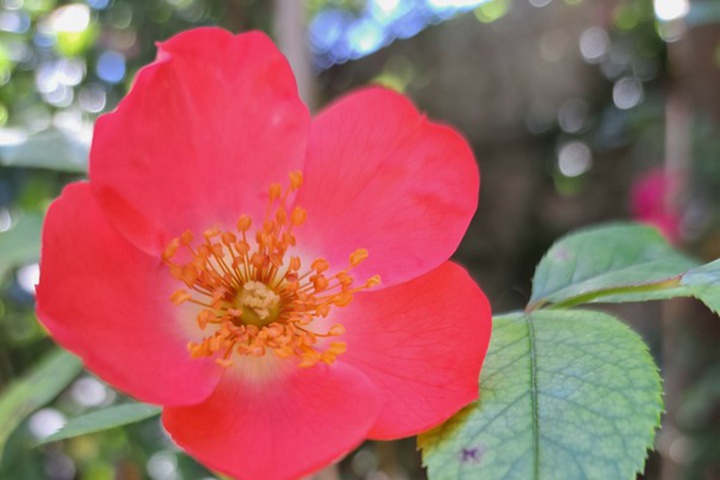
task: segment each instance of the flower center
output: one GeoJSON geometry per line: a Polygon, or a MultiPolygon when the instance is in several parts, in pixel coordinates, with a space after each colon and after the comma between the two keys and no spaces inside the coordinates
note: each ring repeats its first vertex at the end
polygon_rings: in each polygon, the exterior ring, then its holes
{"type": "Polygon", "coordinates": [[[367,258],[368,251],[359,249],[350,255],[348,267],[330,275],[330,264],[320,257],[304,269],[300,257],[288,254],[297,244],[292,230],[304,223],[307,215],[304,209],[296,206],[289,214],[286,207],[288,195],[301,187],[302,177],[299,172],[290,173],[290,187],[284,193],[280,184],[272,184],[269,191],[269,201],[263,224],[256,231],[252,242],[247,238],[253,222],[244,214],[238,221],[234,232],[215,226],[203,231],[201,242],[195,242],[193,233],[188,231],[170,242],[163,253],[163,259],[173,276],[186,286],[174,292],[169,298],[176,306],[188,301],[200,307],[196,320],[200,329],[207,333],[200,343],[190,342],[187,347],[193,358],[212,357],[222,366],[232,365],[234,355],[260,357],[270,351],[282,358],[299,357],[301,367],[308,367],[320,362],[332,364],[338,355],[346,351],[346,342],[332,340],[346,331],[341,324],[335,324],[325,331],[319,330],[312,322],[328,316],[332,308],[350,305],[355,292],[370,288],[380,283],[380,276],[373,276],[360,286],[353,286],[353,279],[348,272],[367,258]],[[174,261],[180,247],[187,251],[183,262],[174,261]]]}
{"type": "Polygon", "coordinates": [[[241,309],[241,324],[263,327],[270,324],[277,319],[280,312],[280,297],[263,283],[251,280],[245,283],[235,301],[235,308],[241,309]]]}

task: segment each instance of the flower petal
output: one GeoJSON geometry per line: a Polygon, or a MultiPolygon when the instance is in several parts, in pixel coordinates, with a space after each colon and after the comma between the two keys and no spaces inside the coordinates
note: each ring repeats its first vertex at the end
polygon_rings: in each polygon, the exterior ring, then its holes
{"type": "Polygon", "coordinates": [[[491,311],[486,297],[463,269],[453,263],[447,262],[434,271],[404,284],[374,292],[360,293],[343,314],[342,321],[346,329],[347,351],[337,359],[352,365],[367,375],[382,394],[381,415],[368,436],[375,439],[391,439],[414,435],[438,424],[478,397],[478,375],[488,347],[491,331],[491,311]]]}
{"type": "Polygon", "coordinates": [[[195,403],[206,399],[218,382],[220,369],[209,359],[192,360],[186,348],[188,338],[183,331],[186,327],[169,299],[173,287],[170,276],[162,264],[134,247],[110,227],[99,208],[88,183],[76,183],[68,186],[49,209],[44,226],[40,282],[37,288],[37,313],[41,321],[60,344],[82,357],[87,367],[105,380],[138,399],[152,403],[178,405],[195,403]]]}
{"type": "Polygon", "coordinates": [[[299,245],[314,247],[307,253],[326,257],[333,266],[341,267],[347,264],[348,255],[359,248],[367,249],[371,257],[354,271],[359,279],[379,274],[385,287],[413,278],[436,267],[449,258],[459,244],[476,209],[479,184],[479,173],[469,146],[454,129],[429,122],[402,95],[380,88],[370,88],[345,97],[320,114],[312,123],[305,174],[305,183],[298,193],[297,203],[308,210],[307,222],[297,230],[299,245]]]}
{"type": "Polygon", "coordinates": [[[272,357],[259,359],[247,358],[242,361],[256,361],[277,360],[283,373],[270,380],[258,380],[255,376],[231,372],[223,378],[215,393],[204,403],[187,407],[166,408],[163,413],[164,425],[175,441],[190,454],[209,467],[237,478],[248,479],[294,479],[319,469],[335,460],[362,442],[378,415],[379,403],[376,390],[366,378],[351,367],[337,362],[331,366],[321,364],[305,369],[298,368],[293,362],[272,357]]]}
{"type": "Polygon", "coordinates": [[[189,229],[198,233],[216,224],[234,225],[241,214],[261,216],[267,204],[267,192],[271,183],[287,181],[289,172],[301,169],[306,147],[309,114],[299,98],[293,75],[287,62],[266,35],[257,32],[234,36],[218,28],[201,28],[182,33],[159,45],[158,60],[139,71],[131,91],[114,112],[100,118],[96,126],[90,161],[91,184],[110,222],[134,244],[146,252],[159,253],[171,239],[189,229]]]}

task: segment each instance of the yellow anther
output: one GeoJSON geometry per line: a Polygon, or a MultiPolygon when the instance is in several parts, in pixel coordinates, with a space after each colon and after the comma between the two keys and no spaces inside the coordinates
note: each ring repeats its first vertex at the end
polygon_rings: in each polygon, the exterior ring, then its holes
{"type": "Polygon", "coordinates": [[[238,221],[237,224],[237,230],[241,232],[245,232],[248,231],[251,226],[252,222],[251,218],[250,217],[246,215],[242,215],[238,221]]]}
{"type": "Polygon", "coordinates": [[[248,352],[249,354],[254,356],[259,357],[263,356],[265,353],[265,348],[261,346],[257,346],[249,349],[248,352]]]}
{"type": "Polygon", "coordinates": [[[352,302],[353,296],[351,292],[347,291],[343,291],[335,297],[333,302],[336,306],[343,307],[348,305],[352,302]]]}
{"type": "Polygon", "coordinates": [[[207,229],[203,232],[203,236],[208,240],[216,236],[220,235],[221,231],[219,227],[217,225],[207,229]]]}
{"type": "Polygon", "coordinates": [[[329,346],[328,351],[337,355],[340,354],[345,353],[347,349],[347,345],[346,342],[331,342],[330,347],[329,346]]]}
{"type": "Polygon", "coordinates": [[[179,305],[192,298],[191,297],[186,290],[178,290],[171,294],[170,298],[171,302],[175,305],[179,305]]]}
{"type": "Polygon", "coordinates": [[[210,337],[207,343],[206,348],[210,349],[211,351],[215,352],[219,350],[224,339],[227,333],[225,329],[222,329],[218,332],[221,334],[210,337]]]}
{"type": "Polygon", "coordinates": [[[278,183],[272,183],[269,190],[269,195],[270,201],[271,203],[280,198],[282,194],[282,186],[278,183]]]}
{"type": "Polygon", "coordinates": [[[310,279],[316,292],[320,292],[325,290],[329,286],[329,282],[325,276],[321,275],[313,275],[310,279]]]}
{"type": "Polygon", "coordinates": [[[192,233],[190,231],[186,231],[180,236],[180,240],[181,244],[185,246],[189,245],[192,241],[194,237],[192,233]]]}
{"type": "Polygon", "coordinates": [[[245,256],[250,250],[250,246],[247,242],[243,241],[238,241],[234,246],[237,251],[241,256],[245,256]]]}
{"type": "Polygon", "coordinates": [[[327,303],[320,303],[316,308],[316,313],[322,317],[326,317],[329,314],[331,305],[327,303]]]}
{"type": "Polygon", "coordinates": [[[293,349],[287,345],[283,345],[282,347],[277,348],[273,350],[280,358],[287,358],[291,357],[294,353],[293,349]]]}
{"type": "Polygon", "coordinates": [[[218,358],[214,361],[219,365],[226,368],[232,366],[233,363],[232,360],[223,358],[218,358]]]}
{"type": "Polygon", "coordinates": [[[192,342],[188,342],[187,348],[191,355],[191,358],[197,358],[203,356],[204,354],[201,344],[196,344],[192,342]]]}
{"type": "Polygon", "coordinates": [[[292,256],[290,259],[289,266],[289,270],[298,271],[301,267],[301,262],[300,258],[296,256],[292,256]]]}
{"type": "Polygon", "coordinates": [[[302,368],[310,367],[314,365],[319,361],[320,361],[322,357],[321,353],[313,349],[306,347],[303,352],[302,357],[302,362],[298,365],[302,368]]]}
{"type": "Polygon", "coordinates": [[[328,365],[330,365],[335,362],[336,358],[336,354],[332,352],[328,351],[323,351],[325,352],[322,352],[320,360],[324,363],[328,365]]]}
{"type": "Polygon", "coordinates": [[[224,245],[228,246],[235,243],[237,241],[237,237],[232,233],[226,231],[221,234],[221,239],[224,245]]]}
{"type": "Polygon", "coordinates": [[[291,217],[291,222],[293,226],[299,226],[304,223],[307,217],[307,212],[303,208],[299,207],[295,207],[292,212],[291,217]]]}
{"type": "Polygon", "coordinates": [[[358,266],[361,263],[368,258],[369,255],[367,250],[363,249],[358,249],[350,255],[349,260],[350,264],[354,267],[358,266]]]}
{"type": "Polygon", "coordinates": [[[266,259],[266,257],[265,256],[258,253],[254,253],[250,259],[250,263],[258,269],[262,268],[265,263],[266,259]]]}
{"type": "Polygon", "coordinates": [[[297,171],[293,172],[292,171],[289,175],[290,180],[291,188],[293,191],[299,189],[303,182],[303,176],[301,172],[297,171]]]}
{"type": "Polygon", "coordinates": [[[365,284],[365,288],[370,288],[379,285],[381,282],[381,277],[378,275],[374,275],[367,280],[365,284]]]}
{"type": "Polygon", "coordinates": [[[265,242],[266,243],[270,243],[272,240],[270,236],[274,231],[276,226],[275,222],[271,220],[266,220],[263,224],[263,228],[262,233],[266,234],[263,238],[265,242]]]}
{"type": "Polygon", "coordinates": [[[344,334],[346,330],[345,331],[345,327],[341,324],[336,324],[331,327],[331,328],[328,333],[329,335],[334,336],[339,336],[344,334]]]}
{"type": "Polygon", "coordinates": [[[329,264],[326,259],[321,258],[319,258],[314,261],[313,261],[310,268],[319,274],[329,269],[329,264]]]}
{"type": "Polygon", "coordinates": [[[284,332],[284,330],[282,326],[276,323],[273,323],[267,327],[268,328],[264,330],[265,332],[266,330],[268,337],[272,338],[276,337],[280,335],[284,332]]]}
{"type": "Polygon", "coordinates": [[[204,308],[197,317],[197,321],[199,326],[203,331],[207,327],[208,323],[212,323],[211,322],[216,319],[214,313],[210,310],[204,308]]]}
{"type": "Polygon", "coordinates": [[[349,285],[352,283],[353,279],[347,272],[339,272],[339,273],[335,275],[335,277],[341,285],[349,285]]]}
{"type": "Polygon", "coordinates": [[[296,240],[294,236],[288,232],[284,232],[282,235],[282,240],[285,244],[287,246],[295,246],[296,244],[296,240]]]}
{"type": "Polygon", "coordinates": [[[163,252],[162,257],[164,261],[170,260],[175,254],[180,245],[180,241],[178,238],[174,238],[168,245],[163,252]]]}

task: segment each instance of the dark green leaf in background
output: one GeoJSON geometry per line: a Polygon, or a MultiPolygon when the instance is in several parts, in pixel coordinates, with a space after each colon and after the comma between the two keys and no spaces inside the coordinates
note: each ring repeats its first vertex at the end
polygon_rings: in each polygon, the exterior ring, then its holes
{"type": "Polygon", "coordinates": [[[162,408],[140,403],[129,403],[109,407],[87,413],[69,420],[67,424],[57,432],[42,440],[42,444],[74,437],[85,434],[98,432],[109,429],[141,421],[160,414],[162,408]]]}
{"type": "Polygon", "coordinates": [[[63,350],[55,349],[42,358],[32,370],[22,377],[11,384],[0,393],[0,459],[1,457],[5,442],[12,431],[29,415],[55,398],[61,391],[65,389],[82,370],[83,366],[79,358],[63,350]]]}
{"type": "Polygon", "coordinates": [[[480,380],[480,398],[443,425],[418,437],[430,479],[550,480],[559,479],[633,479],[642,469],[663,409],[660,378],[654,363],[641,339],[624,324],[607,314],[589,311],[552,311],[500,316],[494,319],[493,335],[480,380]]]}

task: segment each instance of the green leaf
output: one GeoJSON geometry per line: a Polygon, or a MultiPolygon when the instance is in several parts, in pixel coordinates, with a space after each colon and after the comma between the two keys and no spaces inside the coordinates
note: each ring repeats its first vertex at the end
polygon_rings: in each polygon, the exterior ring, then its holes
{"type": "Polygon", "coordinates": [[[707,305],[716,314],[720,315],[720,259],[719,259],[705,265],[689,270],[682,278],[681,283],[691,289],[693,295],[707,305]]]}
{"type": "Polygon", "coordinates": [[[0,459],[7,438],[18,425],[33,412],[55,398],[83,369],[82,361],[64,350],[55,349],[41,359],[33,369],[20,379],[10,384],[0,397],[0,459]]]}
{"type": "Polygon", "coordinates": [[[697,262],[673,249],[654,228],[633,224],[612,224],[605,226],[590,228],[565,236],[553,245],[538,265],[533,280],[533,289],[528,309],[532,310],[547,303],[552,303],[570,306],[593,301],[616,302],[665,299],[677,296],[688,296],[692,293],[688,288],[679,284],[680,276],[688,270],[697,266],[697,262]]]}
{"type": "Polygon", "coordinates": [[[27,214],[19,217],[14,226],[10,230],[0,233],[0,265],[0,280],[4,277],[9,270],[22,265],[37,261],[39,257],[42,225],[43,219],[40,215],[27,214]]]}
{"type": "Polygon", "coordinates": [[[663,409],[660,377],[646,347],[638,335],[612,316],[600,312],[544,310],[525,314],[517,313],[495,318],[491,344],[480,378],[480,398],[443,425],[420,436],[419,443],[431,479],[553,480],[558,479],[632,479],[642,469],[663,409]]]}
{"type": "Polygon", "coordinates": [[[0,145],[0,165],[39,168],[78,173],[85,173],[87,170],[89,143],[76,133],[51,127],[45,130],[29,135],[22,132],[15,132],[17,138],[15,142],[0,145]]]}
{"type": "Polygon", "coordinates": [[[153,406],[141,403],[129,403],[109,407],[102,409],[93,411],[69,420],[67,424],[57,432],[42,440],[41,444],[71,438],[85,434],[98,432],[141,421],[159,415],[161,411],[160,407],[153,406]]]}

